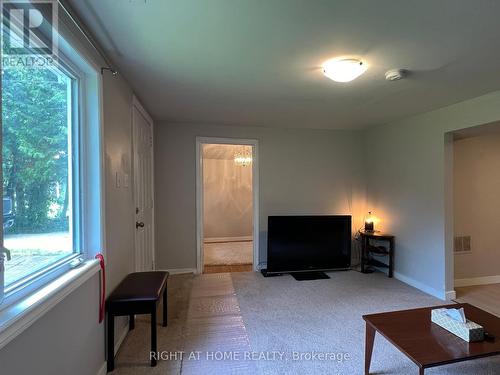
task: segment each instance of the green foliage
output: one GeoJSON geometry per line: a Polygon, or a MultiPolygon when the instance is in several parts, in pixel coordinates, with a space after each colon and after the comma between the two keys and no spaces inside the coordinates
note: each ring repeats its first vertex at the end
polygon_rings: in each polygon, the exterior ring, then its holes
{"type": "Polygon", "coordinates": [[[2,151],[3,185],[4,197],[10,197],[14,202],[15,225],[8,231],[26,233],[41,232],[49,229],[64,230],[68,228],[67,212],[68,200],[68,98],[70,79],[56,70],[18,67],[6,69],[2,72],[2,128],[3,140],[2,151]]]}

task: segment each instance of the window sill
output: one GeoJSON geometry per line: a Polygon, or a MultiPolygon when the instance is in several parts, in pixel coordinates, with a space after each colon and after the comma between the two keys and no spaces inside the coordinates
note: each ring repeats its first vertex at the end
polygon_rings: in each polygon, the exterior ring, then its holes
{"type": "Polygon", "coordinates": [[[72,292],[88,280],[100,270],[99,263],[97,260],[89,260],[79,267],[71,270],[44,286],[35,292],[23,298],[2,310],[0,310],[0,349],[6,345],[30,326],[72,292]]]}

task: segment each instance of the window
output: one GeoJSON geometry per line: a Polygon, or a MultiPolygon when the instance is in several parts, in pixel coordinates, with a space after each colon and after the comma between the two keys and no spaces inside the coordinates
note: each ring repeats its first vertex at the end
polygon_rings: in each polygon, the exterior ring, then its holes
{"type": "Polygon", "coordinates": [[[38,3],[6,2],[3,9],[2,36],[2,53],[1,99],[2,109],[2,188],[3,226],[0,232],[0,244],[10,251],[11,259],[0,264],[0,314],[17,301],[69,270],[75,258],[92,258],[96,252],[104,252],[102,198],[102,154],[100,117],[101,83],[98,63],[84,58],[88,51],[82,54],[72,46],[80,44],[72,20],[60,11],[58,21],[65,33],[63,37],[49,20],[55,20],[55,13],[49,18],[44,10],[54,10],[57,2],[46,0],[51,4],[38,7],[38,3]],[[49,50],[55,54],[45,55],[32,46],[58,39],[49,50]],[[41,17],[42,23],[37,26],[28,22],[28,29],[24,23],[28,11],[41,17]],[[14,47],[22,52],[13,53],[14,47]],[[49,64],[53,56],[56,60],[49,64]],[[6,12],[10,18],[6,20],[6,12]]]}
{"type": "Polygon", "coordinates": [[[79,81],[69,68],[60,63],[57,67],[37,68],[18,67],[4,70],[2,76],[2,137],[3,210],[4,247],[11,251],[11,260],[5,263],[5,288],[7,292],[43,270],[53,266],[81,251],[79,240],[80,222],[78,208],[79,194],[78,184],[79,158],[78,104],[79,81]]]}

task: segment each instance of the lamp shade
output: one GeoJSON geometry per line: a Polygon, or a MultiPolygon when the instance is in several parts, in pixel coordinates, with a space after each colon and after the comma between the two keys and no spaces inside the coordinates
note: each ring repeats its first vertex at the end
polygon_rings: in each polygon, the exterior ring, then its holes
{"type": "Polygon", "coordinates": [[[374,231],[374,218],[371,211],[369,211],[367,216],[365,216],[364,225],[364,227],[365,231],[369,231],[370,232],[374,231]]]}

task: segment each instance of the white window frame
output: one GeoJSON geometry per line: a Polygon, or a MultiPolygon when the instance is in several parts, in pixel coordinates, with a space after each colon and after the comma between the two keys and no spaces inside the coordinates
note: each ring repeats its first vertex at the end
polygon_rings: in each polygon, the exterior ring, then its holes
{"type": "Polygon", "coordinates": [[[64,55],[60,54],[59,58],[61,62],[60,70],[76,82],[76,87],[72,84],[70,89],[71,93],[70,123],[69,128],[71,132],[69,135],[71,146],[71,161],[68,165],[68,184],[72,184],[70,193],[71,204],[76,205],[77,209],[72,208],[72,217],[70,225],[70,231],[73,241],[73,253],[68,255],[53,263],[26,276],[14,282],[5,289],[5,298],[3,302],[0,306],[0,310],[6,305],[39,287],[65,272],[69,271],[71,262],[82,255],[82,243],[81,239],[82,227],[81,223],[82,219],[81,204],[74,199],[74,196],[81,197],[80,175],[82,168],[82,158],[80,154],[81,144],[84,139],[81,138],[82,110],[81,99],[83,91],[81,86],[84,80],[82,72],[64,55]]]}
{"type": "MultiPolygon", "coordinates": [[[[80,154],[79,165],[81,178],[78,185],[81,190],[79,203],[81,216],[80,231],[81,254],[84,262],[76,268],[70,268],[68,263],[55,265],[56,267],[20,290],[6,297],[0,307],[0,349],[6,345],[67,296],[100,271],[99,261],[92,258],[98,253],[106,254],[105,224],[104,149],[103,145],[104,133],[102,122],[102,91],[101,62],[87,50],[87,46],[80,41],[80,30],[74,27],[73,21],[64,14],[59,14],[58,51],[62,58],[66,57],[72,67],[82,75],[79,102],[81,110],[79,118],[80,124],[80,154]]],[[[0,239],[3,238],[3,228],[0,228],[0,239]]]]}

